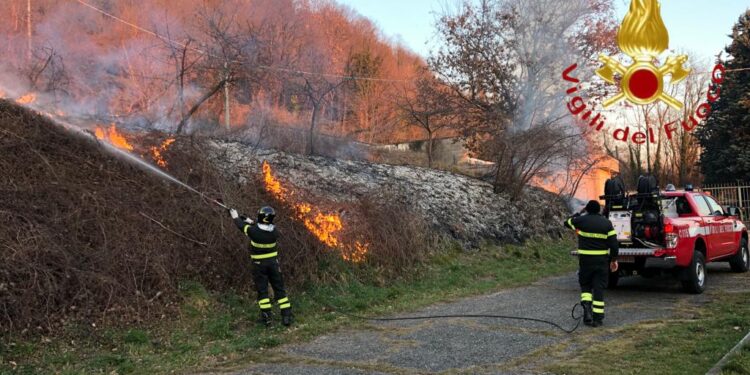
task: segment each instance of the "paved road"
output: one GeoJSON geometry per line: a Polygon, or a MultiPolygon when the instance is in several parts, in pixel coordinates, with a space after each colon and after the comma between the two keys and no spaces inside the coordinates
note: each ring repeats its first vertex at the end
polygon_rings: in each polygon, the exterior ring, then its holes
{"type": "MultiPolygon", "coordinates": [[[[365,330],[343,331],[320,337],[308,343],[284,346],[273,352],[274,363],[256,364],[235,374],[407,374],[440,373],[537,374],[541,372],[540,365],[549,363],[562,350],[576,350],[577,338],[608,340],[613,336],[609,328],[673,316],[689,317],[691,308],[710,302],[716,290],[748,290],[750,286],[750,274],[732,274],[726,264],[711,264],[709,268],[709,291],[698,296],[681,293],[677,282],[669,278],[646,279],[635,277],[621,279],[621,288],[607,293],[607,312],[604,329],[594,329],[583,326],[571,335],[542,324],[528,322],[486,319],[446,319],[427,321],[408,321],[373,323],[365,330]]],[[[551,320],[570,328],[574,323],[569,317],[571,308],[580,295],[575,274],[565,276],[546,279],[529,286],[432,306],[416,312],[412,315],[459,314],[488,314],[517,315],[551,320]]]]}

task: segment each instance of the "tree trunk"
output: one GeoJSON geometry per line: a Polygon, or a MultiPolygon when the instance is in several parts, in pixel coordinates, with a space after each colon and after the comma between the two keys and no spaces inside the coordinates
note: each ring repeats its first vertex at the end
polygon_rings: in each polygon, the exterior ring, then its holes
{"type": "Polygon", "coordinates": [[[226,62],[224,65],[225,72],[224,81],[224,94],[225,104],[224,102],[225,110],[225,121],[226,131],[230,130],[231,121],[230,116],[229,88],[229,74],[228,65],[226,62]]]}
{"type": "Polygon", "coordinates": [[[433,136],[432,131],[428,128],[427,133],[428,131],[428,141],[427,150],[428,168],[432,168],[433,158],[433,136]]]}
{"type": "Polygon", "coordinates": [[[27,0],[27,57],[28,61],[32,61],[32,15],[31,11],[32,7],[31,4],[31,0],[27,0]]]}
{"type": "Polygon", "coordinates": [[[313,109],[310,128],[309,132],[308,143],[308,155],[314,155],[315,151],[314,147],[315,139],[315,130],[318,113],[320,106],[319,104],[313,104],[313,109]]]}
{"type": "Polygon", "coordinates": [[[175,133],[180,134],[183,128],[187,122],[191,117],[200,107],[203,103],[214,95],[223,87],[227,80],[222,80],[209,91],[205,94],[199,99],[182,119],[178,125],[175,133]]]}

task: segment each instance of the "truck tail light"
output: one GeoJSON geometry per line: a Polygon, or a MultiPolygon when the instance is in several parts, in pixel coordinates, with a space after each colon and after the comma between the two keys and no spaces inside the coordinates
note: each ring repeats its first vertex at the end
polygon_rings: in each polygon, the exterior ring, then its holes
{"type": "Polygon", "coordinates": [[[672,223],[666,223],[664,226],[665,238],[666,248],[673,249],[677,247],[678,241],[678,236],[672,223]]]}
{"type": "Polygon", "coordinates": [[[673,249],[677,247],[678,239],[678,237],[676,233],[667,233],[665,236],[666,248],[673,249]]]}

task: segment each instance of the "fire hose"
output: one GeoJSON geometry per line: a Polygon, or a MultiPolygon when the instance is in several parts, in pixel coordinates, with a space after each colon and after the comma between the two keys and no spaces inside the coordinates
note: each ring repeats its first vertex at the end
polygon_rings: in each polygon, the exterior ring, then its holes
{"type": "Polygon", "coordinates": [[[537,318],[513,316],[509,315],[485,314],[455,314],[437,315],[411,316],[384,318],[367,317],[343,311],[325,304],[313,299],[314,302],[321,306],[345,316],[357,319],[369,321],[379,321],[383,322],[394,321],[424,320],[445,319],[454,319],[459,318],[470,319],[481,318],[511,320],[526,321],[547,324],[565,333],[570,334],[578,329],[583,318],[583,314],[576,316],[576,308],[581,305],[578,303],[574,304],[571,310],[571,318],[577,322],[572,329],[567,329],[556,323],[551,321],[537,318]]]}

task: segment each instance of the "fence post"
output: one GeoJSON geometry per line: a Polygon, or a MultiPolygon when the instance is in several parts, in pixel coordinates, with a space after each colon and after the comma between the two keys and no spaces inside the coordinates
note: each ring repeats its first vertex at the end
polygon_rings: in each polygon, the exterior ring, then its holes
{"type": "Polygon", "coordinates": [[[738,182],[737,190],[738,194],[738,201],[740,209],[744,209],[742,195],[741,184],[738,182]]]}

